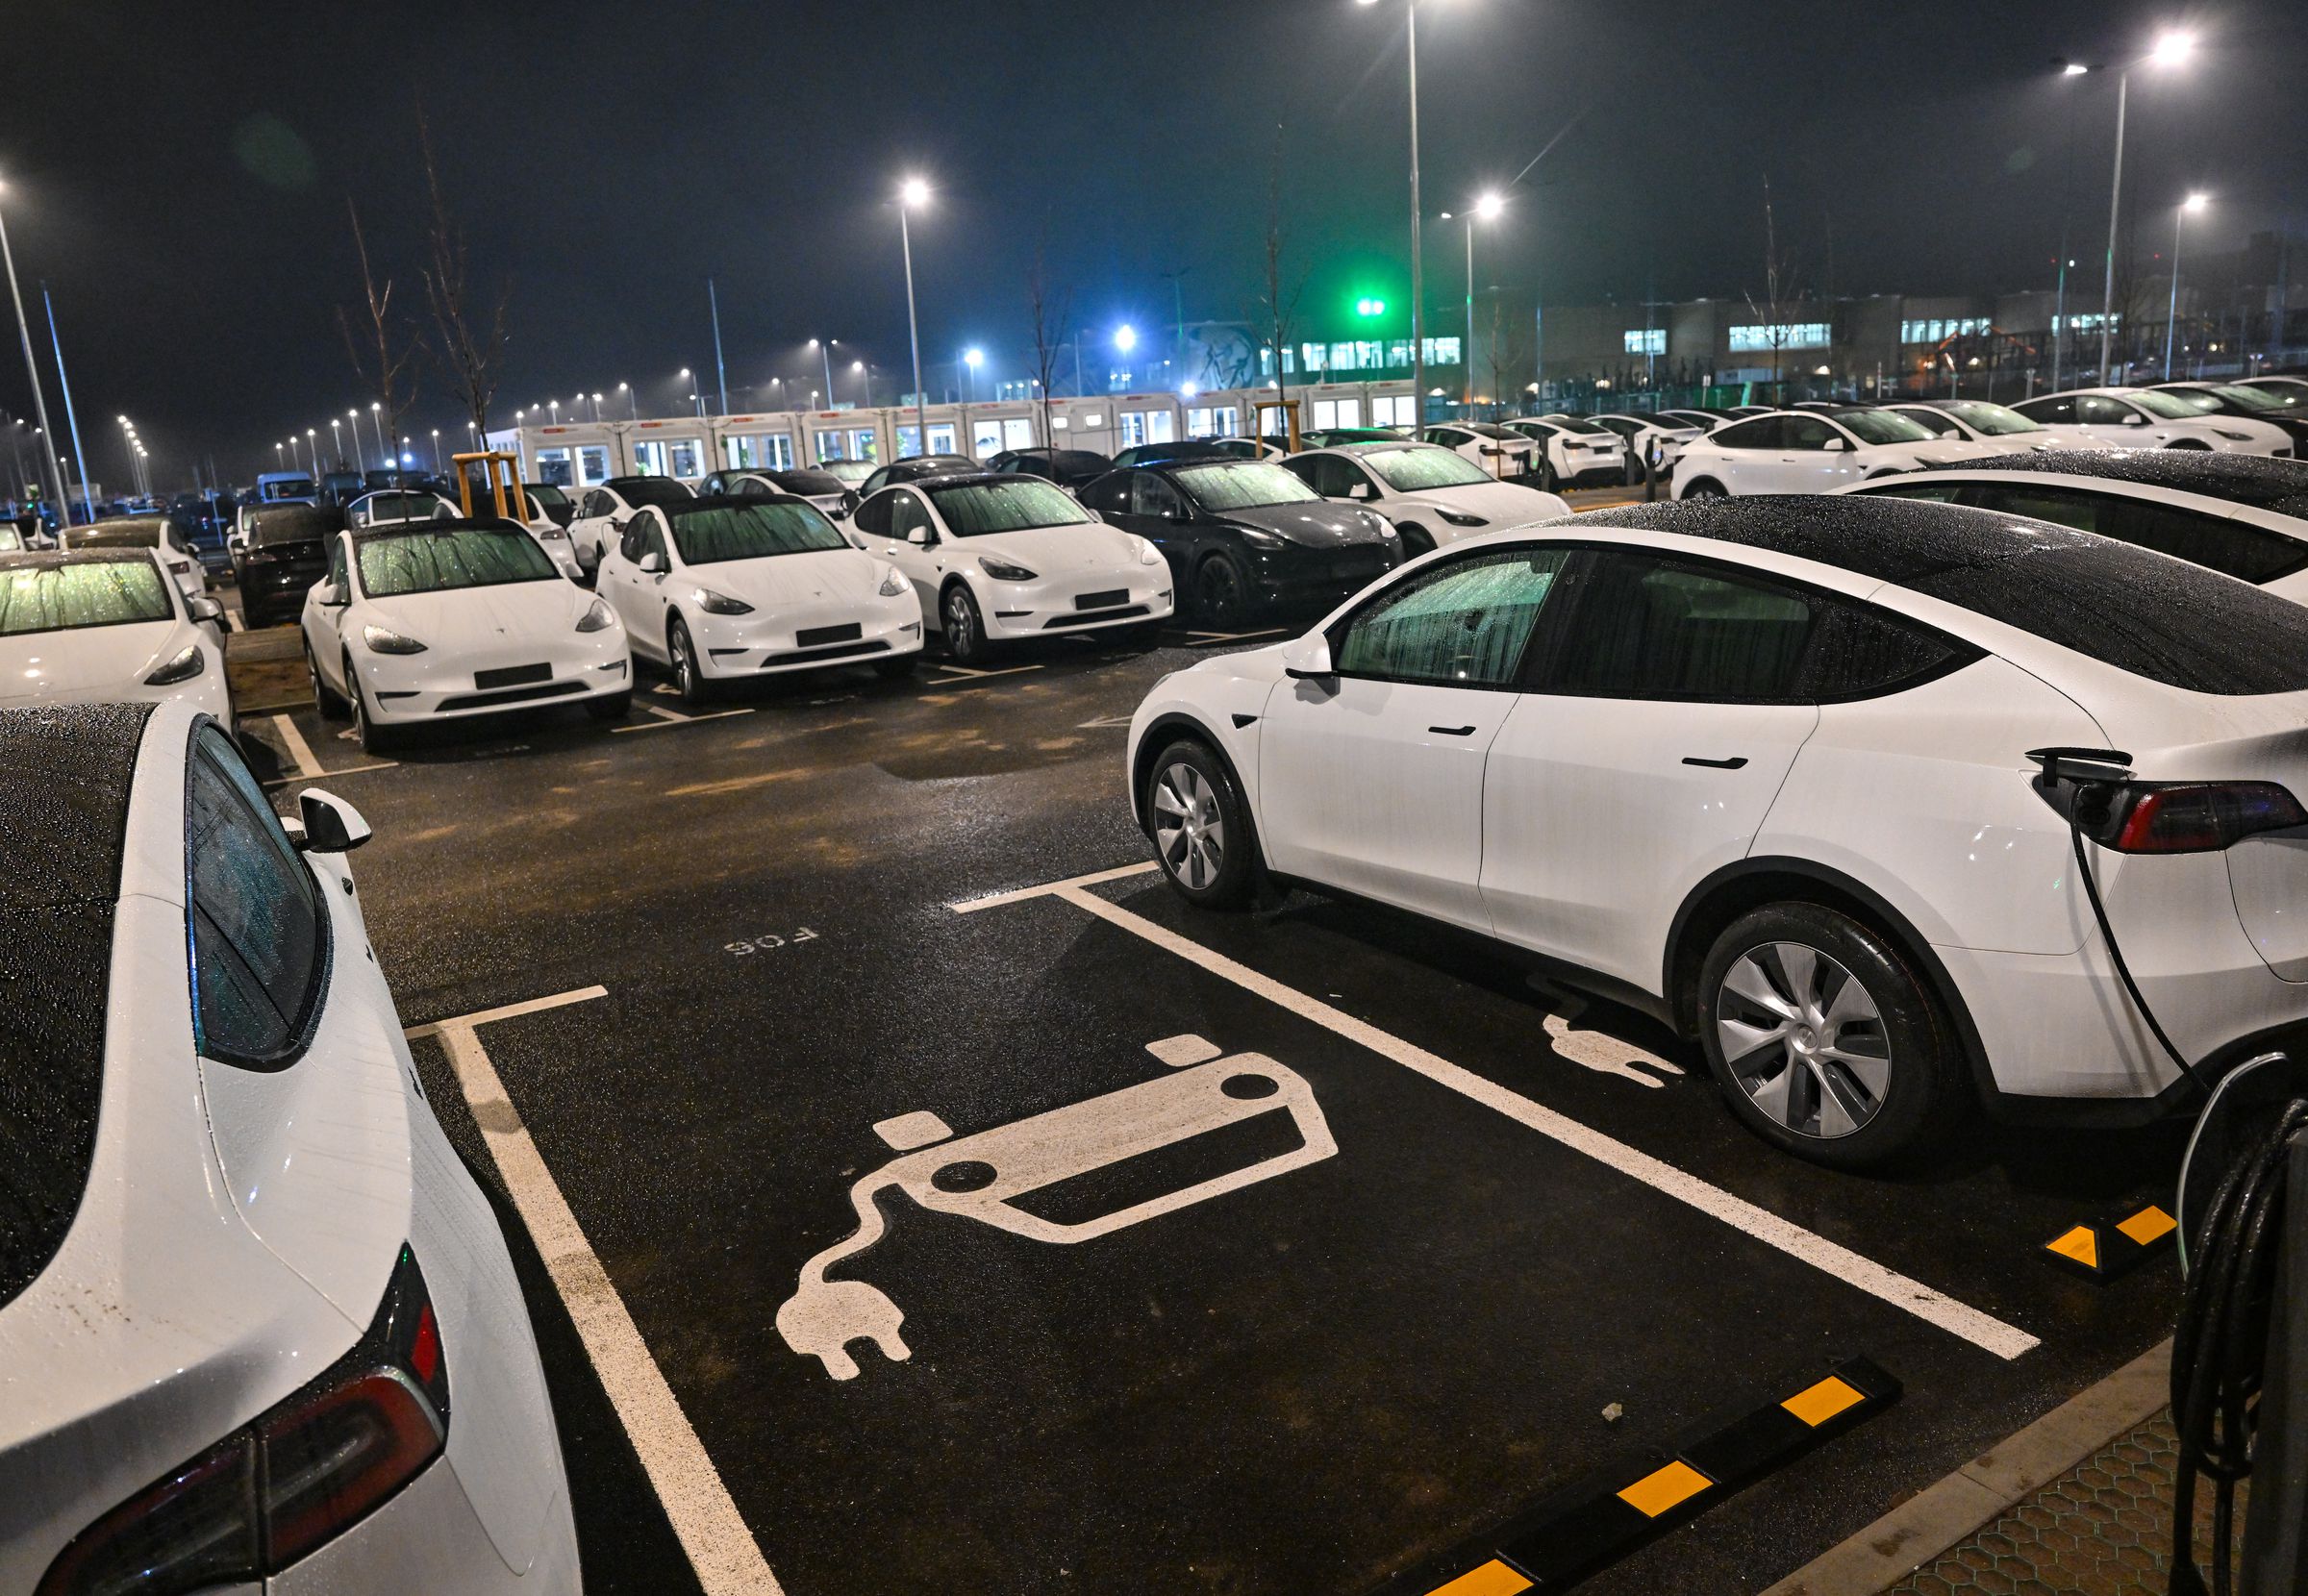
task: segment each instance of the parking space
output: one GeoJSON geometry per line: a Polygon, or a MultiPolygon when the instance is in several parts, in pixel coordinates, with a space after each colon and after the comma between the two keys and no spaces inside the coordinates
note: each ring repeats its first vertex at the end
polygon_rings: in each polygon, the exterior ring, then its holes
{"type": "Polygon", "coordinates": [[[793,1590],[1431,1590],[1538,1502],[1597,1471],[1632,1470],[1710,1421],[1867,1357],[1904,1384],[1903,1399],[1593,1577],[1593,1591],[1759,1588],[2158,1338],[2170,1315],[2169,1264],[2098,1287],[2043,1264],[2042,1242],[2076,1220],[2158,1192],[2176,1157],[2170,1136],[1973,1134],[1943,1167],[1893,1180],[1838,1176],[1777,1156],[1732,1124],[1695,1057],[1641,1016],[1554,990],[1487,945],[1378,910],[1302,896],[1252,916],[1192,912],[1147,872],[1120,784],[1123,727],[1150,683],[1203,652],[1267,640],[1173,631],[1144,654],[1068,642],[891,684],[856,671],[773,685],[697,712],[642,684],[623,722],[549,712],[426,735],[373,761],[305,705],[243,716],[257,761],[285,794],[320,776],[376,825],[359,872],[379,958],[412,1024],[518,1010],[419,1036],[416,1059],[436,1106],[539,1244],[531,1275],[577,1492],[628,1508],[580,1527],[595,1589],[793,1590]]]}

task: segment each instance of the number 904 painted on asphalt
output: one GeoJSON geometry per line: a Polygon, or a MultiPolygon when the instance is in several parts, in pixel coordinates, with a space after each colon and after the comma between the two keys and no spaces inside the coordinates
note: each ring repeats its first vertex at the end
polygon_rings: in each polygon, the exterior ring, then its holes
{"type": "Polygon", "coordinates": [[[773,951],[818,939],[819,935],[804,925],[787,935],[766,934],[724,944],[724,952],[733,957],[745,957],[764,952],[773,951]]]}

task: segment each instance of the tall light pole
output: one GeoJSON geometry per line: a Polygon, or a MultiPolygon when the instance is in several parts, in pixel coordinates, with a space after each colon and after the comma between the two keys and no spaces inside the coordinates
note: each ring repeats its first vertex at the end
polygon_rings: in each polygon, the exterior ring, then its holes
{"type": "Polygon", "coordinates": [[[910,177],[901,184],[899,194],[901,239],[904,261],[914,381],[916,400],[916,453],[927,454],[926,422],[926,394],[923,388],[908,215],[911,210],[927,204],[931,194],[928,183],[919,177],[910,177]]]}
{"type": "Polygon", "coordinates": [[[629,420],[638,422],[638,400],[628,383],[620,382],[617,386],[617,391],[625,393],[628,397],[629,409],[629,420]]]}
{"type": "Polygon", "coordinates": [[[283,442],[275,439],[273,446],[276,452],[276,470],[285,470],[288,466],[283,442]]]}
{"type": "MultiPolygon", "coordinates": [[[[1405,0],[1409,91],[1410,234],[1412,314],[1413,420],[1414,436],[1423,427],[1424,413],[1422,261],[1420,243],[1421,204],[1418,143],[1417,85],[1416,20],[1417,0],[1405,0]]],[[[1278,378],[1283,351],[1274,351],[1278,378]]],[[[1358,4],[1369,6],[1378,0],[1358,0],[1358,4]]]]}
{"type": "Polygon", "coordinates": [[[2162,35],[2147,55],[2124,65],[2119,73],[2116,134],[2108,240],[2104,264],[2099,362],[2099,384],[2106,387],[2110,380],[2112,347],[2113,295],[2128,100],[2128,79],[2131,69],[2141,64],[2170,67],[2185,62],[2192,53],[2195,42],[2193,34],[2175,30],[2162,35]]]}
{"type": "MultiPolygon", "coordinates": [[[[1487,192],[1478,198],[1473,208],[1465,215],[1467,274],[1465,298],[1467,339],[1462,355],[1464,365],[1463,404],[1470,411],[1473,404],[1472,382],[1475,332],[1473,308],[1474,283],[1472,233],[1475,220],[1494,220],[1503,211],[1504,199],[1495,192],[1487,192]]],[[[1441,220],[1452,219],[1450,212],[1442,212],[1441,220]]]]}
{"type": "Polygon", "coordinates": [[[333,416],[330,420],[333,437],[333,456],[337,461],[341,462],[342,455],[342,435],[340,422],[333,416]]]}
{"type": "Polygon", "coordinates": [[[984,360],[983,350],[973,347],[965,352],[964,361],[966,371],[966,399],[969,402],[974,402],[974,382],[975,376],[984,360]]]}
{"type": "Polygon", "coordinates": [[[719,405],[718,413],[724,416],[730,414],[727,400],[726,375],[717,311],[717,299],[714,278],[708,277],[709,302],[715,346],[719,405]]]}
{"type": "Polygon", "coordinates": [[[812,337],[808,342],[808,347],[818,349],[821,355],[825,384],[824,391],[829,405],[833,403],[834,390],[830,362],[830,347],[840,341],[836,339],[819,340],[812,337]]]}
{"type": "Polygon", "coordinates": [[[61,524],[69,521],[68,495],[44,406],[44,397],[29,335],[28,324],[13,267],[5,226],[5,207],[0,207],[0,263],[4,263],[19,327],[20,339],[34,396],[38,434],[41,438],[51,477],[57,486],[56,506],[61,524]]]}
{"type": "Polygon", "coordinates": [[[2186,215],[2203,211],[2209,203],[2209,196],[2200,192],[2192,192],[2175,209],[2174,245],[2171,264],[2166,344],[2164,356],[2164,380],[2169,382],[2172,380],[2174,337],[2176,327],[2181,248],[2186,215]]]}
{"type": "Polygon", "coordinates": [[[864,360],[853,360],[851,366],[852,371],[858,374],[860,379],[861,408],[871,409],[870,377],[864,360]]]}
{"type": "Polygon", "coordinates": [[[305,435],[308,445],[308,453],[311,460],[315,488],[317,488],[320,473],[317,457],[316,429],[307,428],[305,435]]]}
{"type": "Polygon", "coordinates": [[[436,463],[436,476],[441,475],[443,471],[443,463],[439,444],[440,434],[439,429],[431,429],[431,436],[436,463]]]}
{"type": "MultiPolygon", "coordinates": [[[[370,409],[372,421],[378,438],[382,467],[390,468],[396,463],[394,452],[383,431],[380,402],[372,402],[370,409]]],[[[355,428],[357,434],[357,418],[355,428]]]]}

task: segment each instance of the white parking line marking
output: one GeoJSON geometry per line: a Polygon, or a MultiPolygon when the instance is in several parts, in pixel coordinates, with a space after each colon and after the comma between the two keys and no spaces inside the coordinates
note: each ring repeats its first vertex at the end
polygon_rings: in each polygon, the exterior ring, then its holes
{"type": "Polygon", "coordinates": [[[753,713],[755,710],[751,708],[735,709],[683,716],[677,716],[632,725],[611,727],[613,735],[651,730],[666,729],[675,726],[753,713]]]}
{"type": "Polygon", "coordinates": [[[1247,633],[1225,633],[1189,630],[1188,638],[1198,639],[1205,643],[1237,641],[1287,635],[1289,628],[1269,628],[1247,633]]]}
{"type": "Polygon", "coordinates": [[[597,985],[591,986],[513,1004],[408,1028],[403,1035],[412,1040],[436,1035],[450,1026],[477,1026],[607,996],[607,987],[597,985]]]}
{"type": "Polygon", "coordinates": [[[475,1031],[479,1024],[606,995],[605,987],[596,986],[414,1028],[410,1035],[439,1035],[493,1160],[544,1261],[707,1596],[781,1596],[781,1588],[764,1556],[521,1120],[475,1031]]]}
{"type": "Polygon", "coordinates": [[[972,669],[948,663],[932,667],[951,674],[945,677],[929,679],[927,686],[939,686],[963,685],[975,680],[1041,670],[1045,667],[1040,663],[1030,663],[996,669],[972,669]]]}
{"type": "Polygon", "coordinates": [[[1079,723],[1077,729],[1099,729],[1125,728],[1131,724],[1134,715],[1125,713],[1097,718],[1087,722],[1079,723]]]}
{"type": "Polygon", "coordinates": [[[1041,896],[1057,894],[1068,889],[1152,872],[1160,866],[1154,861],[1150,861],[1101,871],[1034,886],[1012,890],[947,905],[954,912],[968,913],[1041,896]]]}
{"type": "Polygon", "coordinates": [[[285,748],[294,762],[300,777],[310,779],[324,775],[311,748],[288,715],[282,714],[269,717],[285,748]]]}
{"type": "Polygon", "coordinates": [[[343,767],[328,771],[317,771],[309,776],[303,775],[288,776],[263,781],[261,786],[269,788],[300,784],[317,780],[334,780],[343,776],[398,767],[399,761],[387,761],[359,765],[343,767]]]}
{"type": "MultiPolygon", "coordinates": [[[[2039,1338],[1971,1308],[1645,1153],[1582,1124],[1083,889],[1095,876],[1005,895],[1005,901],[1053,895],[1367,1048],[1844,1282],[2007,1360],[2039,1346],[2039,1338]]],[[[1107,873],[1109,879],[1151,869],[1148,864],[1107,873]]],[[[991,907],[998,899],[955,906],[964,910],[991,907]]]]}
{"type": "Polygon", "coordinates": [[[643,704],[639,707],[646,712],[665,720],[678,721],[686,720],[691,717],[662,707],[650,704],[643,704]]]}

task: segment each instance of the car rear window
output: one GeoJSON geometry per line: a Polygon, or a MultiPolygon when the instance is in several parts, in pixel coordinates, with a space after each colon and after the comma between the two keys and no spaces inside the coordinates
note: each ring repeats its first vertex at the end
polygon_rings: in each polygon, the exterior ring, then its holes
{"type": "Polygon", "coordinates": [[[68,529],[62,535],[61,545],[67,549],[99,548],[155,548],[163,545],[167,522],[158,519],[139,519],[97,523],[91,526],[68,529]]]}
{"type": "Polygon", "coordinates": [[[664,477],[617,479],[607,485],[632,507],[674,505],[687,502],[695,497],[687,486],[676,479],[664,477]]]}
{"type": "Polygon", "coordinates": [[[2308,690],[2308,610],[2210,570],[2094,535],[2046,528],[2010,553],[1907,577],[1902,585],[2151,681],[2195,692],[2239,697],[2308,690]]]}
{"type": "Polygon", "coordinates": [[[118,559],[66,560],[34,558],[0,567],[0,636],[167,620],[174,612],[166,584],[148,556],[118,559]]]}
{"type": "Polygon", "coordinates": [[[250,541],[253,545],[266,547],[322,540],[344,525],[342,511],[335,507],[287,505],[254,511],[251,518],[250,541]]]}

